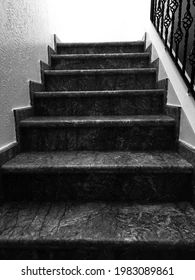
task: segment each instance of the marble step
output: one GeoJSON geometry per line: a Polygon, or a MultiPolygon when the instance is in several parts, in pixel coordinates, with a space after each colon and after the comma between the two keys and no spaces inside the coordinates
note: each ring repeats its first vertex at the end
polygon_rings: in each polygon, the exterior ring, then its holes
{"type": "Polygon", "coordinates": [[[156,89],[157,73],[156,68],[132,68],[130,69],[106,69],[84,70],[44,70],[44,82],[46,91],[87,91],[110,90],[119,90],[142,89],[156,89]]]}
{"type": "Polygon", "coordinates": [[[93,91],[59,92],[35,92],[33,98],[34,96],[34,111],[36,116],[90,116],[119,115],[138,115],[143,114],[154,115],[163,114],[165,106],[166,100],[166,91],[161,89],[154,90],[143,90],[99,91],[93,91]]]}
{"type": "Polygon", "coordinates": [[[192,201],[192,177],[193,167],[178,154],[173,152],[118,152],[103,152],[85,151],[83,152],[56,152],[22,153],[18,155],[13,159],[4,164],[1,169],[2,179],[1,195],[4,201],[10,200],[49,201],[104,201],[139,202],[144,203],[161,202],[192,201]]]}
{"type": "Polygon", "coordinates": [[[144,52],[145,48],[145,42],[143,41],[137,41],[133,42],[115,42],[95,43],[58,43],[57,46],[57,53],[60,54],[94,54],[115,53],[131,53],[144,52]]]}
{"type": "Polygon", "coordinates": [[[101,151],[118,150],[137,150],[141,151],[152,150],[175,150],[177,138],[176,124],[174,119],[165,115],[139,115],[135,116],[120,116],[70,117],[31,117],[20,122],[20,138],[22,151],[52,151],[75,150],[97,150],[101,151]]]}
{"type": "Polygon", "coordinates": [[[169,259],[195,259],[195,211],[189,203],[141,205],[134,204],[106,203],[25,203],[19,203],[9,203],[0,205],[0,259],[82,259],[106,259],[110,260],[129,259],[169,259]]]}
{"type": "Polygon", "coordinates": [[[93,54],[61,55],[51,55],[51,65],[52,69],[58,70],[83,69],[119,69],[130,68],[149,67],[150,57],[150,53],[130,53],[125,54],[125,53],[121,54],[119,53],[117,54],[93,54]]]}

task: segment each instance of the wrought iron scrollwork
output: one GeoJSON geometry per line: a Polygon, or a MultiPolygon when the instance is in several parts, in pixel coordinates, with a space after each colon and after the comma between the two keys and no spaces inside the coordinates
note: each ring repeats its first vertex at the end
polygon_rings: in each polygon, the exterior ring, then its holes
{"type": "Polygon", "coordinates": [[[182,21],[183,22],[183,26],[185,30],[189,30],[190,26],[191,27],[193,20],[193,18],[190,11],[190,0],[188,0],[186,11],[186,14],[185,12],[184,17],[182,21]]]}
{"type": "Polygon", "coordinates": [[[172,14],[172,24],[171,29],[170,44],[170,49],[172,53],[173,44],[174,30],[175,17],[175,14],[177,10],[179,5],[178,0],[171,0],[170,5],[170,10],[172,14]]]}
{"type": "Polygon", "coordinates": [[[171,23],[171,18],[169,14],[168,13],[165,17],[164,24],[165,28],[168,29],[171,23]]]}
{"type": "Polygon", "coordinates": [[[167,50],[170,54],[173,60],[190,90],[194,93],[195,98],[195,58],[195,23],[194,12],[195,0],[152,0],[151,11],[151,19],[157,31],[162,39],[167,50]],[[191,45],[193,40],[193,48],[189,47],[189,43],[191,45]],[[194,30],[192,27],[194,24],[194,30]]]}
{"type": "Polygon", "coordinates": [[[189,59],[190,63],[192,67],[195,67],[195,43],[193,47],[193,48],[190,54],[189,59]]]}
{"type": "Polygon", "coordinates": [[[189,61],[193,69],[194,67],[195,69],[195,23],[194,26],[194,35],[193,46],[189,56],[189,61]]]}
{"type": "Polygon", "coordinates": [[[179,0],[179,10],[178,23],[176,31],[174,35],[174,39],[176,46],[176,61],[178,61],[178,55],[180,42],[182,41],[183,36],[183,32],[181,27],[181,23],[182,9],[182,0],[179,0]]]}
{"type": "Polygon", "coordinates": [[[177,0],[171,0],[170,5],[169,6],[172,13],[175,14],[176,10],[177,10],[178,6],[179,5],[177,0]]]}
{"type": "Polygon", "coordinates": [[[168,30],[171,23],[170,11],[169,10],[170,0],[167,1],[167,6],[166,13],[164,21],[165,31],[165,46],[167,46],[168,34],[168,30]]]}
{"type": "Polygon", "coordinates": [[[176,31],[174,35],[174,40],[177,46],[179,43],[180,43],[183,37],[183,33],[181,28],[182,27],[178,26],[176,31]]]}
{"type": "Polygon", "coordinates": [[[157,9],[156,7],[156,12],[155,13],[157,18],[160,19],[163,15],[163,7],[165,3],[167,0],[159,0],[158,5],[157,9]]]}
{"type": "Polygon", "coordinates": [[[191,15],[190,9],[191,7],[190,0],[187,0],[186,12],[185,13],[182,21],[183,23],[183,28],[184,28],[186,32],[185,34],[184,49],[183,61],[183,65],[182,69],[184,73],[186,69],[186,66],[187,60],[186,60],[188,44],[189,34],[189,30],[192,24],[193,20],[192,13],[191,15]]]}
{"type": "Polygon", "coordinates": [[[159,0],[159,3],[155,13],[157,19],[160,19],[162,16],[162,12],[161,3],[159,0]]]}
{"type": "MultiPolygon", "coordinates": [[[[192,70],[191,72],[191,76],[190,91],[193,92],[195,91],[194,87],[195,87],[194,83],[195,85],[195,23],[194,25],[194,35],[193,46],[189,56],[189,62],[191,66],[192,70]]],[[[194,96],[195,98],[195,95],[194,96]]]]}

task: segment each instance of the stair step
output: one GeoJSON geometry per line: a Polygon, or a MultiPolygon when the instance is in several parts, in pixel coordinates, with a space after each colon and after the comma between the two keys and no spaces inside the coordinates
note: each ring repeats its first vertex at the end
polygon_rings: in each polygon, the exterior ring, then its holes
{"type": "Polygon", "coordinates": [[[126,115],[139,115],[150,114],[155,115],[162,114],[164,111],[166,100],[166,91],[161,89],[154,90],[138,90],[104,91],[79,91],[71,92],[73,91],[59,92],[61,91],[53,92],[35,92],[33,98],[34,96],[34,111],[36,116],[85,116],[126,115]]]}
{"type": "Polygon", "coordinates": [[[109,172],[116,171],[122,172],[129,171],[134,172],[138,171],[142,173],[159,172],[161,173],[172,172],[176,173],[181,171],[187,173],[192,173],[192,165],[182,158],[178,153],[172,152],[122,152],[118,151],[114,152],[105,152],[85,151],[83,152],[51,152],[47,153],[43,152],[35,153],[20,153],[14,158],[3,165],[2,168],[3,172],[19,172],[23,171],[31,173],[35,171],[40,173],[55,172],[63,172],[70,170],[74,172],[79,172],[83,170],[94,172],[103,171],[109,172]]]}
{"type": "Polygon", "coordinates": [[[150,53],[130,53],[124,54],[118,53],[119,54],[112,53],[114,54],[92,54],[62,55],[51,55],[51,68],[57,70],[68,69],[118,69],[144,67],[149,67],[150,57],[150,53]]]}
{"type": "Polygon", "coordinates": [[[157,72],[156,68],[133,68],[129,69],[106,69],[84,70],[44,70],[45,83],[45,87],[46,91],[76,91],[80,90],[82,91],[115,90],[143,89],[155,89],[156,87],[157,72]]]}
{"type": "Polygon", "coordinates": [[[191,181],[193,169],[191,165],[187,162],[178,154],[173,152],[165,153],[150,152],[145,153],[135,152],[102,152],[86,151],[84,152],[78,152],[22,153],[2,166],[3,196],[5,200],[37,200],[42,201],[46,200],[55,201],[59,200],[68,201],[72,200],[81,201],[95,201],[99,200],[108,201],[156,202],[163,201],[161,202],[192,200],[192,186],[191,181]]]}
{"type": "Polygon", "coordinates": [[[137,41],[133,42],[114,42],[94,43],[58,43],[57,46],[57,53],[60,54],[90,54],[117,53],[131,53],[144,52],[145,48],[145,42],[143,41],[137,41]]]}
{"type": "Polygon", "coordinates": [[[1,226],[0,241],[0,258],[3,259],[111,259],[194,259],[195,255],[195,211],[189,203],[170,204],[158,205],[160,204],[148,205],[134,205],[115,203],[50,203],[23,203],[9,203],[1,205],[0,210],[0,222],[1,226]]]}
{"type": "Polygon", "coordinates": [[[176,141],[176,127],[175,120],[172,118],[164,115],[140,115],[135,116],[118,116],[80,117],[31,117],[20,122],[21,142],[22,151],[44,151],[77,150],[131,150],[166,150],[175,149],[176,141]]]}

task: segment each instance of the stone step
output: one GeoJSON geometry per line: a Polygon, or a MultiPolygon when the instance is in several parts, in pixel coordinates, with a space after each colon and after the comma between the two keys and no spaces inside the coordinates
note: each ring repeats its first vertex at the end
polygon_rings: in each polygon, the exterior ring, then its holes
{"type": "Polygon", "coordinates": [[[157,73],[156,68],[132,68],[130,69],[106,69],[84,70],[45,70],[44,73],[45,91],[87,91],[110,90],[119,90],[142,89],[156,89],[157,73]]]}
{"type": "Polygon", "coordinates": [[[3,182],[1,190],[4,201],[8,200],[51,201],[104,201],[139,202],[143,203],[160,202],[192,201],[192,177],[193,169],[191,165],[182,158],[179,154],[172,152],[141,152],[102,152],[86,151],[84,152],[56,152],[22,153],[18,155],[13,159],[4,164],[1,169],[3,182]]]}
{"type": "Polygon", "coordinates": [[[149,67],[150,57],[150,53],[135,53],[119,54],[121,53],[115,54],[93,54],[61,55],[51,55],[51,65],[52,69],[58,70],[83,69],[119,69],[130,68],[149,67]]]}
{"type": "Polygon", "coordinates": [[[177,135],[176,124],[174,119],[165,115],[139,115],[135,116],[120,116],[78,117],[31,117],[20,122],[20,136],[21,146],[23,151],[52,151],[75,150],[97,150],[101,151],[118,150],[137,150],[141,151],[152,150],[171,150],[176,148],[177,135]]]}
{"type": "Polygon", "coordinates": [[[99,91],[93,91],[59,92],[35,92],[33,98],[34,96],[34,111],[36,116],[90,116],[121,115],[154,115],[163,114],[165,106],[166,100],[166,91],[161,89],[154,90],[143,90],[99,91]]]}
{"type": "Polygon", "coordinates": [[[185,202],[177,204],[172,204],[134,205],[115,203],[63,203],[8,203],[0,206],[0,222],[1,226],[0,239],[0,259],[69,259],[67,260],[84,259],[109,259],[107,260],[120,259],[165,259],[190,259],[194,260],[195,256],[195,211],[190,204],[185,202]]]}
{"type": "Polygon", "coordinates": [[[145,48],[145,42],[143,41],[137,41],[133,42],[115,42],[95,43],[58,43],[57,46],[57,53],[60,54],[94,54],[115,53],[131,53],[144,52],[145,48]]]}

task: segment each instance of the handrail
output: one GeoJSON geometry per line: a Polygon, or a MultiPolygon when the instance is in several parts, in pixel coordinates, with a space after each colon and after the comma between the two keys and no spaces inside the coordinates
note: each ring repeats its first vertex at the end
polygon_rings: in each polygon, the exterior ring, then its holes
{"type": "Polygon", "coordinates": [[[189,90],[188,90],[193,96],[195,99],[195,0],[151,0],[151,8],[150,19],[162,40],[166,48],[184,80],[189,90]]]}

